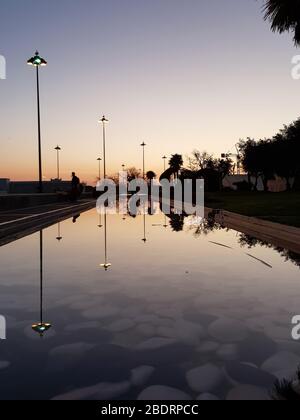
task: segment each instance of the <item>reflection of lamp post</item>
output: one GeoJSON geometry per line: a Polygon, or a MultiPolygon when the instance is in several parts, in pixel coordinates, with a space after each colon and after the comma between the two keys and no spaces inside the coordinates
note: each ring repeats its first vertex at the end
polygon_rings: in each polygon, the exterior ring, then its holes
{"type": "Polygon", "coordinates": [[[144,212],[143,218],[143,222],[144,234],[144,238],[141,240],[145,243],[147,242],[146,233],[146,215],[144,212]]]}
{"type": "Polygon", "coordinates": [[[39,55],[38,51],[36,51],[35,56],[31,57],[27,62],[27,64],[36,67],[36,73],[37,95],[37,104],[38,126],[38,150],[39,172],[39,192],[41,193],[43,192],[42,173],[42,159],[41,138],[41,131],[40,110],[40,98],[39,77],[39,67],[42,66],[46,66],[47,64],[46,60],[45,60],[41,57],[39,55]]]}
{"type": "Polygon", "coordinates": [[[163,156],[162,158],[164,161],[164,173],[166,170],[166,164],[167,156],[163,156]]]}
{"type": "Polygon", "coordinates": [[[101,179],[101,163],[102,159],[99,157],[97,160],[99,164],[98,171],[99,169],[98,175],[99,173],[98,177],[100,181],[101,179]]]}
{"type": "Polygon", "coordinates": [[[104,179],[108,178],[107,177],[106,168],[106,123],[108,123],[108,121],[104,115],[101,120],[98,122],[102,124],[103,134],[103,152],[104,170],[104,179]]]}
{"type": "Polygon", "coordinates": [[[164,217],[164,223],[163,227],[166,228],[168,227],[166,214],[164,217]]]}
{"type": "Polygon", "coordinates": [[[43,320],[43,232],[41,229],[40,234],[40,322],[32,325],[32,329],[39,334],[41,338],[43,337],[45,332],[46,332],[50,329],[52,325],[49,323],[45,323],[43,320]]]}
{"type": "Polygon", "coordinates": [[[59,146],[58,145],[55,149],[57,153],[57,180],[60,180],[60,165],[59,152],[61,151],[61,147],[59,146]]]}
{"type": "Polygon", "coordinates": [[[100,212],[99,217],[99,222],[98,227],[101,228],[103,227],[102,222],[102,216],[100,212]]]}
{"type": "Polygon", "coordinates": [[[59,221],[58,226],[58,233],[56,238],[59,243],[63,238],[61,235],[61,225],[59,221]]]}
{"type": "Polygon", "coordinates": [[[145,149],[146,145],[144,141],[141,145],[143,149],[143,179],[145,179],[145,149]]]}
{"type": "Polygon", "coordinates": [[[105,269],[105,271],[109,271],[107,270],[113,265],[110,263],[108,263],[107,250],[107,215],[106,210],[105,208],[104,223],[104,230],[105,248],[105,260],[104,264],[102,264],[99,266],[105,269]]]}

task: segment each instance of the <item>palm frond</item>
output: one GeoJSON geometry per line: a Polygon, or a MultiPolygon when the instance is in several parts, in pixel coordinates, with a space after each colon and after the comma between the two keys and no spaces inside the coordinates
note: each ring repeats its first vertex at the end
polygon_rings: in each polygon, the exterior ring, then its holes
{"type": "Polygon", "coordinates": [[[271,21],[271,27],[272,31],[281,33],[286,32],[292,32],[294,35],[294,39],[295,45],[300,46],[300,0],[267,0],[264,5],[263,8],[265,20],[271,21]]]}

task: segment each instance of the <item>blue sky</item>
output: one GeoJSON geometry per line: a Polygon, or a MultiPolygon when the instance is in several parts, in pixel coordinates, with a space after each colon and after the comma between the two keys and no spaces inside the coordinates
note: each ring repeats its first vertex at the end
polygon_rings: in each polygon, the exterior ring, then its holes
{"type": "Polygon", "coordinates": [[[194,149],[207,150],[216,154],[231,150],[240,137],[270,137],[284,124],[293,120],[300,115],[299,96],[300,82],[291,78],[292,56],[300,53],[293,45],[292,36],[273,34],[261,14],[262,1],[250,0],[108,0],[2,0],[0,18],[0,52],[7,60],[7,80],[0,80],[1,141],[0,176],[18,179],[37,179],[35,79],[33,70],[26,66],[26,61],[37,48],[48,61],[48,66],[42,70],[41,81],[44,175],[47,179],[55,175],[55,154],[53,148],[59,143],[62,147],[62,171],[65,178],[75,169],[83,179],[93,182],[97,175],[97,158],[101,153],[101,132],[96,120],[105,113],[110,121],[108,129],[108,150],[109,172],[116,172],[123,164],[141,167],[141,140],[147,143],[147,167],[159,172],[163,165],[161,157],[165,154],[181,153],[185,156],[194,149]]]}

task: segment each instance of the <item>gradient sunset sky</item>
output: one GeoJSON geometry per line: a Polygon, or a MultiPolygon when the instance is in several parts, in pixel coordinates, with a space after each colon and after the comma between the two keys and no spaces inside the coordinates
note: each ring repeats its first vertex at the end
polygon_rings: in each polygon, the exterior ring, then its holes
{"type": "Polygon", "coordinates": [[[37,153],[35,73],[25,62],[38,49],[49,65],[41,70],[41,86],[44,176],[46,180],[56,176],[56,158],[54,148],[58,143],[62,148],[62,174],[67,180],[74,169],[83,181],[94,182],[97,175],[97,157],[102,155],[102,138],[98,120],[104,113],[110,121],[107,134],[108,173],[116,172],[124,164],[141,168],[142,158],[141,141],[147,142],[147,168],[160,173],[163,167],[162,156],[174,153],[189,154],[196,148],[218,154],[232,150],[237,141],[248,136],[259,138],[272,136],[284,125],[300,116],[300,82],[291,78],[292,57],[300,53],[293,45],[292,36],[272,34],[268,23],[263,21],[261,0],[37,0],[2,0],[0,15],[0,52],[7,60],[7,80],[0,80],[1,153],[0,158],[0,176],[18,180],[37,179],[37,153]]]}

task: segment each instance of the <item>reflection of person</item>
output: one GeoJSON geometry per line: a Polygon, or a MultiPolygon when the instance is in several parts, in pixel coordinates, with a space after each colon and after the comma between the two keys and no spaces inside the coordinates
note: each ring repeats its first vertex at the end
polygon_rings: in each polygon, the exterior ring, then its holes
{"type": "Polygon", "coordinates": [[[80,179],[76,176],[75,172],[72,172],[71,190],[71,199],[72,201],[76,201],[78,198],[80,194],[80,179]]]}
{"type": "Polygon", "coordinates": [[[72,220],[73,223],[76,223],[78,218],[80,217],[80,214],[79,214],[75,216],[74,216],[72,220]]]}

